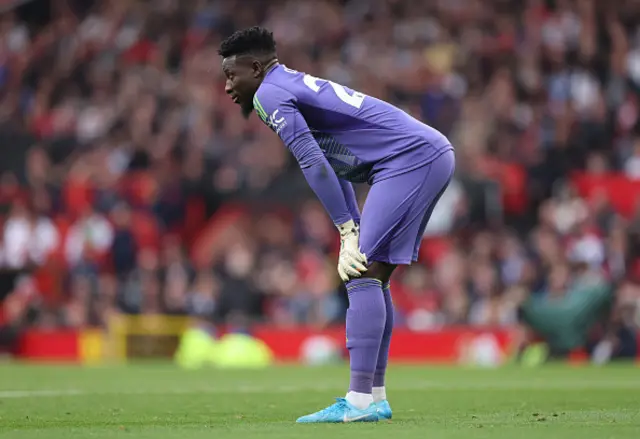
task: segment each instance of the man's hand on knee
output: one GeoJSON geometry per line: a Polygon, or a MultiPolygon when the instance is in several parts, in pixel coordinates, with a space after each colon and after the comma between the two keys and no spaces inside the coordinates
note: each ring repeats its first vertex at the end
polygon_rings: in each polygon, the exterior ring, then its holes
{"type": "Polygon", "coordinates": [[[340,233],[341,243],[338,266],[338,272],[341,279],[345,282],[352,278],[357,278],[367,271],[367,259],[365,254],[360,251],[359,244],[359,230],[353,219],[343,224],[337,226],[340,233]]]}

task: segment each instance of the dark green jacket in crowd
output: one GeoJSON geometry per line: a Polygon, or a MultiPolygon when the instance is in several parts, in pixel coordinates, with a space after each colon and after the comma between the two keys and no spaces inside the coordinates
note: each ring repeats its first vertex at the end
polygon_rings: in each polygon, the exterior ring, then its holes
{"type": "Polygon", "coordinates": [[[563,296],[555,297],[549,297],[545,295],[533,295],[521,306],[521,318],[527,324],[539,335],[544,338],[552,353],[565,354],[574,349],[585,345],[589,332],[609,311],[612,298],[611,286],[602,279],[585,276],[574,283],[563,296]]]}

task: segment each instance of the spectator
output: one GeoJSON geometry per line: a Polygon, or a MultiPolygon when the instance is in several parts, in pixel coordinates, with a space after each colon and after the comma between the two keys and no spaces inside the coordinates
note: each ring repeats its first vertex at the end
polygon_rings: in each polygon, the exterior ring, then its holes
{"type": "Polygon", "coordinates": [[[640,139],[635,139],[634,144],[631,156],[627,158],[625,163],[624,168],[626,175],[630,178],[636,180],[640,179],[640,139]]]}
{"type": "Polygon", "coordinates": [[[111,213],[114,229],[113,239],[109,253],[111,258],[111,263],[116,274],[120,278],[125,277],[135,269],[137,252],[137,244],[132,229],[132,214],[129,207],[125,203],[120,203],[111,213]]]}
{"type": "Polygon", "coordinates": [[[105,255],[112,245],[114,232],[112,226],[104,216],[95,211],[88,209],[82,215],[70,228],[67,235],[65,245],[65,254],[69,265],[74,266],[87,261],[96,261],[101,257],[105,255]]]}
{"type": "Polygon", "coordinates": [[[59,243],[59,235],[51,220],[45,216],[39,216],[30,211],[23,202],[15,202],[4,227],[4,257],[6,265],[13,269],[20,269],[27,268],[33,265],[42,265],[57,247],[59,243]]]}
{"type": "Polygon", "coordinates": [[[218,299],[220,291],[220,283],[214,274],[212,268],[198,272],[187,296],[187,310],[190,315],[198,316],[207,320],[212,320],[216,315],[218,299]]]}
{"type": "MultiPolygon", "coordinates": [[[[221,274],[222,290],[220,305],[222,315],[230,315],[235,312],[250,316],[256,317],[260,311],[260,301],[261,299],[256,281],[253,277],[253,272],[256,266],[255,254],[247,244],[239,242],[229,248],[219,269],[221,274]]],[[[276,283],[279,281],[277,268],[274,268],[274,272],[271,274],[276,283]]]]}
{"type": "Polygon", "coordinates": [[[184,314],[186,307],[186,297],[192,278],[191,268],[183,253],[180,243],[174,238],[167,238],[165,242],[163,258],[163,273],[161,274],[164,288],[164,311],[173,314],[184,314]]]}

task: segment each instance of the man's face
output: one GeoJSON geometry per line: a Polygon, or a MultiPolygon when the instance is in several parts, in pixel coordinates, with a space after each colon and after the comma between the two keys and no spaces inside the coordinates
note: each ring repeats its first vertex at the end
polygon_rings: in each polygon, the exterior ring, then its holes
{"type": "Polygon", "coordinates": [[[260,84],[261,70],[261,64],[253,58],[249,56],[231,56],[222,60],[222,69],[226,77],[225,91],[233,100],[236,104],[240,105],[242,113],[245,118],[249,117],[253,110],[253,97],[260,84]]]}

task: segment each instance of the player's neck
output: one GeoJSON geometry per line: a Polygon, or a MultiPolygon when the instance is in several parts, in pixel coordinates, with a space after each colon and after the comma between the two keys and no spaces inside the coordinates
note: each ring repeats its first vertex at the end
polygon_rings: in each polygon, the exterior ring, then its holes
{"type": "Polygon", "coordinates": [[[267,64],[264,70],[264,75],[266,76],[268,73],[279,65],[278,58],[274,59],[267,64]]]}

